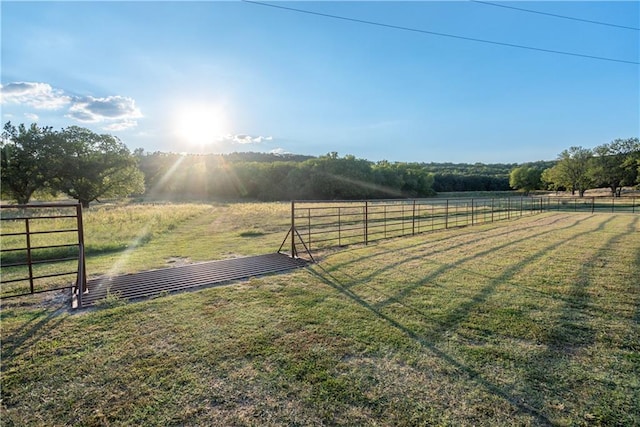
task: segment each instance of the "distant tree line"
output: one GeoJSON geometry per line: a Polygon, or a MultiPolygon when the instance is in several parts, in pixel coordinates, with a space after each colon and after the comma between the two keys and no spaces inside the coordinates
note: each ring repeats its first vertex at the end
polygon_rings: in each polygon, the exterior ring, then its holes
{"type": "Polygon", "coordinates": [[[17,127],[8,122],[4,126],[0,148],[1,189],[3,198],[13,199],[22,204],[28,203],[34,194],[65,194],[88,206],[90,202],[104,198],[144,195],[153,199],[240,199],[267,200],[314,199],[330,200],[343,199],[415,198],[432,196],[438,192],[467,191],[502,191],[514,188],[527,192],[539,189],[566,190],[583,195],[587,189],[606,186],[617,196],[623,186],[636,184],[640,178],[640,146],[637,138],[619,139],[592,149],[573,147],[560,153],[556,161],[523,164],[482,164],[372,162],[349,155],[341,157],[335,151],[319,157],[288,154],[246,153],[195,155],[157,152],[149,153],[139,148],[132,153],[117,137],[74,126],[56,131],[49,127],[40,127],[35,123],[28,127],[22,124],[17,127]]]}
{"type": "Polygon", "coordinates": [[[573,194],[582,197],[587,190],[597,188],[609,188],[613,196],[620,197],[623,186],[632,186],[640,184],[640,143],[638,137],[623,139],[616,139],[610,142],[591,149],[575,146],[562,151],[558,156],[556,163],[552,166],[544,169],[534,164],[527,164],[516,167],[510,173],[510,185],[527,193],[534,190],[541,189],[556,191],[569,191],[573,194]]]}
{"type": "Polygon", "coordinates": [[[157,198],[245,198],[262,200],[317,199],[353,199],[423,197],[434,195],[433,187],[433,175],[418,164],[381,162],[375,163],[349,155],[341,157],[335,152],[322,156],[302,159],[284,155],[270,161],[244,161],[243,158],[254,159],[254,153],[226,155],[185,155],[159,152],[151,153],[137,152],[139,166],[145,175],[148,197],[157,198]]]}
{"type": "MultiPolygon", "coordinates": [[[[374,162],[356,158],[351,155],[341,157],[335,152],[316,157],[287,154],[247,153],[193,155],[159,152],[150,153],[138,152],[139,165],[145,176],[148,196],[156,198],[168,197],[205,198],[215,197],[234,198],[249,198],[263,200],[316,199],[346,199],[427,197],[439,192],[472,191],[509,191],[509,172],[516,164],[493,164],[411,163],[382,161],[374,162]]],[[[548,166],[555,162],[543,162],[548,166]]]]}

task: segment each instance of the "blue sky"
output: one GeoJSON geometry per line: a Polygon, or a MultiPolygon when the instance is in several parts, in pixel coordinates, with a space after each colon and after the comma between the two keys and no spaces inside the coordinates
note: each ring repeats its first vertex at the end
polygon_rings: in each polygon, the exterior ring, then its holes
{"type": "MultiPolygon", "coordinates": [[[[334,151],[374,161],[518,163],[554,159],[562,150],[577,145],[590,148],[616,139],[640,135],[640,31],[564,19],[463,0],[407,2],[273,2],[278,6],[432,32],[635,62],[631,64],[508,47],[361,23],[239,1],[217,2],[1,2],[2,44],[2,120],[60,128],[75,125],[118,136],[131,150],[140,147],[147,151],[206,152],[259,151],[319,155],[334,151]]],[[[577,1],[545,2],[516,1],[497,4],[640,28],[639,1],[612,2],[577,1]]]]}

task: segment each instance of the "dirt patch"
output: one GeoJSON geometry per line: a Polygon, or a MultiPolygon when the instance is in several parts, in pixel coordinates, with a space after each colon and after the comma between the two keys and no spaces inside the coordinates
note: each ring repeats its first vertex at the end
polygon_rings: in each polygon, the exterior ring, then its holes
{"type": "Polygon", "coordinates": [[[171,257],[165,260],[166,263],[172,266],[179,266],[188,265],[193,263],[191,259],[188,257],[171,257]]]}

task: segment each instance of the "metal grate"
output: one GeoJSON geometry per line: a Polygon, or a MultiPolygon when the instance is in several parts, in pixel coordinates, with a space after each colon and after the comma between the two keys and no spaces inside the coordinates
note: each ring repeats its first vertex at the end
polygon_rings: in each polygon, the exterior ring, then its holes
{"type": "Polygon", "coordinates": [[[106,297],[108,292],[124,299],[133,299],[144,298],[158,295],[168,292],[174,292],[217,284],[250,277],[286,271],[306,266],[307,262],[303,259],[293,258],[283,254],[276,253],[265,255],[199,263],[176,267],[154,270],[119,276],[105,277],[89,280],[87,286],[90,291],[82,296],[83,307],[93,306],[97,301],[106,297]]]}

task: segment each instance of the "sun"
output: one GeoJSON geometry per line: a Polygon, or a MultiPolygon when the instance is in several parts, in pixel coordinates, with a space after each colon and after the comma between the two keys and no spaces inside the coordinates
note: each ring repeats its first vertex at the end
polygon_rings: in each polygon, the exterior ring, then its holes
{"type": "Polygon", "coordinates": [[[189,104],[178,109],[175,114],[173,128],[176,136],[180,142],[188,144],[191,148],[202,149],[215,143],[228,134],[226,119],[224,112],[221,108],[213,105],[201,104],[189,104]]]}

